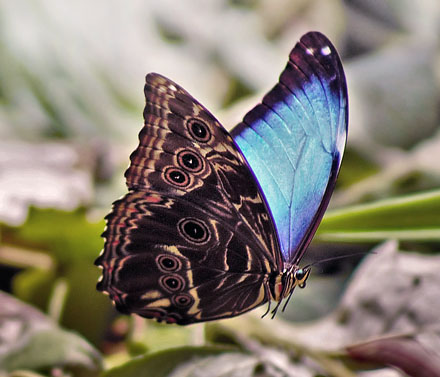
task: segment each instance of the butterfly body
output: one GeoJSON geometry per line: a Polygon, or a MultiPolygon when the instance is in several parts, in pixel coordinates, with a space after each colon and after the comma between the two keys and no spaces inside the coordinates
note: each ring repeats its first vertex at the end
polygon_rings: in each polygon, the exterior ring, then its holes
{"type": "Polygon", "coordinates": [[[279,82],[230,134],[221,125],[210,112],[178,85],[159,74],[147,74],[145,89],[146,105],[144,112],[145,125],[139,136],[139,147],[131,154],[131,164],[125,174],[129,191],[124,197],[114,203],[112,211],[106,218],[105,249],[95,263],[104,269],[97,289],[108,293],[120,311],[173,323],[186,324],[236,316],[265,303],[289,297],[295,287],[304,285],[311,269],[299,269],[299,261],[312,237],[327,205],[339,170],[346,130],[346,88],[341,65],[333,46],[320,33],[308,33],[292,51],[288,65],[279,82]],[[297,183],[307,175],[307,168],[315,169],[308,183],[297,183]],[[309,68],[308,54],[319,63],[317,68],[309,68]],[[296,70],[292,79],[290,70],[296,70]]]}

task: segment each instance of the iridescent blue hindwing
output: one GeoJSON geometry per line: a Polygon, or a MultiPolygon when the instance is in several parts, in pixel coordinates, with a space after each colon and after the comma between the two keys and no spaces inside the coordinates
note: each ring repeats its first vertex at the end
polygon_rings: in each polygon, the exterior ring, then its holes
{"type": "Polygon", "coordinates": [[[281,75],[278,84],[263,98],[262,103],[253,108],[232,131],[232,135],[252,169],[268,203],[277,229],[284,261],[289,264],[297,264],[313,236],[326,208],[338,174],[346,141],[348,118],[348,110],[346,81],[340,60],[334,47],[325,36],[317,32],[311,32],[302,37],[290,54],[288,63],[281,75]]]}

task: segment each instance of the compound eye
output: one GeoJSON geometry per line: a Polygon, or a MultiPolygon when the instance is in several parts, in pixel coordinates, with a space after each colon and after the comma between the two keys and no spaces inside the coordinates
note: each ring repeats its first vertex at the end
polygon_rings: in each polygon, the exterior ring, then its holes
{"type": "Polygon", "coordinates": [[[295,276],[296,284],[301,288],[305,288],[306,284],[306,281],[310,273],[310,267],[303,269],[299,269],[295,271],[294,278],[295,276]]]}
{"type": "Polygon", "coordinates": [[[295,276],[296,280],[301,281],[306,275],[305,271],[303,269],[299,269],[295,272],[295,276]]]}

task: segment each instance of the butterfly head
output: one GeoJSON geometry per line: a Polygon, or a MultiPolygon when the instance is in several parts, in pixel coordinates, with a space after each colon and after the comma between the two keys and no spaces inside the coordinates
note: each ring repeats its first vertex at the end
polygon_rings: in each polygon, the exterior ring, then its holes
{"type": "Polygon", "coordinates": [[[297,285],[300,288],[304,288],[311,271],[311,265],[304,268],[300,268],[295,265],[288,269],[283,272],[279,274],[274,278],[271,291],[273,300],[279,302],[284,299],[289,297],[297,285]]]}
{"type": "MultiPolygon", "coordinates": [[[[304,288],[311,271],[311,266],[307,266],[303,268],[300,268],[296,265],[292,265],[291,267],[273,276],[270,283],[271,300],[272,299],[278,303],[272,311],[272,318],[274,318],[280,306],[283,299],[287,299],[282,307],[282,311],[284,311],[296,286],[300,288],[304,288]]],[[[267,312],[262,316],[264,317],[270,310],[270,300],[267,312]]]]}

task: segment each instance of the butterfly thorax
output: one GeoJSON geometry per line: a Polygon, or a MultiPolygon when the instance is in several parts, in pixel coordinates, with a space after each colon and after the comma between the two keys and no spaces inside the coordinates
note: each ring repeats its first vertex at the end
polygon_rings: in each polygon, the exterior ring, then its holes
{"type": "Polygon", "coordinates": [[[285,298],[288,298],[292,293],[296,286],[303,288],[305,287],[307,278],[309,277],[311,271],[310,267],[300,268],[296,265],[293,265],[281,272],[277,272],[272,274],[269,280],[269,286],[271,295],[271,299],[277,302],[281,301],[285,298]]]}

